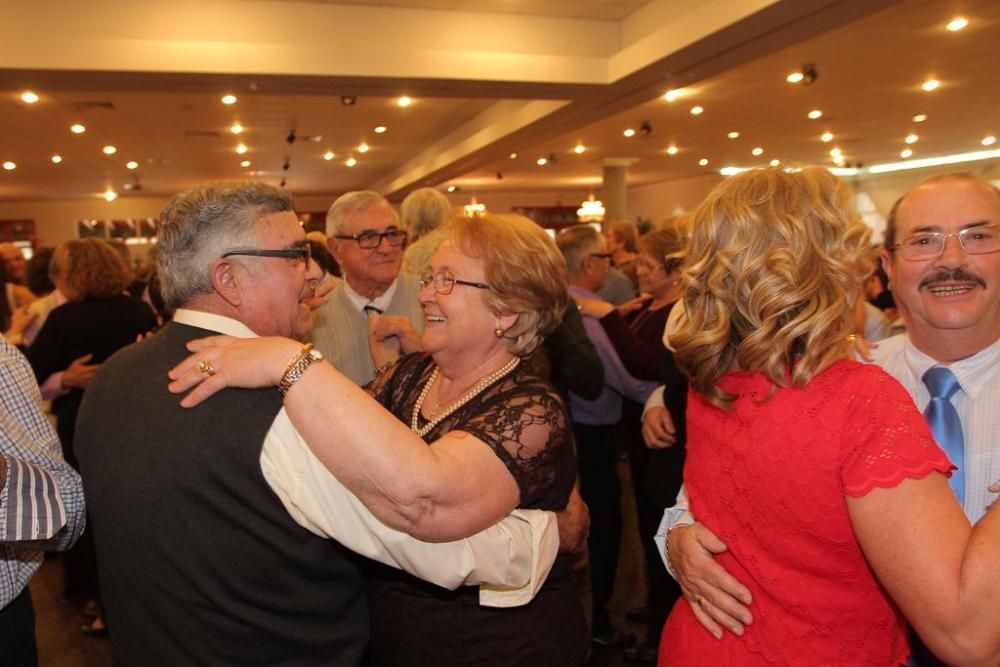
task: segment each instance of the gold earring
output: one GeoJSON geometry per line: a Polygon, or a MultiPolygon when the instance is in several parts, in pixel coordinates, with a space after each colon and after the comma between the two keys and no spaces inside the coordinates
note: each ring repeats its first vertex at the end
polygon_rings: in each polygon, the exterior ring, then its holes
{"type": "Polygon", "coordinates": [[[497,338],[503,338],[505,332],[504,331],[498,324],[494,332],[497,338]]]}

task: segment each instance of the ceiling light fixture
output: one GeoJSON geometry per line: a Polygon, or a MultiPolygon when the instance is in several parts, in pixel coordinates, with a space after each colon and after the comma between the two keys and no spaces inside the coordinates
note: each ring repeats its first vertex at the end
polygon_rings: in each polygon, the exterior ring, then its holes
{"type": "Polygon", "coordinates": [[[357,161],[354,157],[350,157],[345,161],[345,165],[348,167],[352,167],[356,165],[357,161]]]}
{"type": "Polygon", "coordinates": [[[755,156],[759,156],[763,154],[764,150],[762,147],[756,147],[752,149],[751,153],[755,156]]]}
{"type": "Polygon", "coordinates": [[[834,136],[831,132],[824,132],[820,137],[821,141],[825,143],[827,143],[833,140],[834,136]]]}
{"type": "Polygon", "coordinates": [[[366,153],[371,149],[367,143],[363,142],[357,146],[358,153],[359,152],[363,154],[366,153]]]}
{"type": "Polygon", "coordinates": [[[929,92],[936,90],[940,86],[940,82],[935,79],[929,79],[920,86],[924,91],[929,92]]]}
{"type": "Polygon", "coordinates": [[[586,147],[581,143],[579,143],[574,147],[573,151],[577,154],[582,154],[586,151],[586,147]]]}
{"type": "Polygon", "coordinates": [[[39,96],[32,91],[26,91],[21,94],[20,99],[24,102],[28,104],[33,104],[39,101],[39,96]]]}
{"type": "Polygon", "coordinates": [[[830,150],[830,155],[834,157],[841,156],[842,152],[840,148],[838,147],[834,147],[834,148],[830,150]]]}
{"type": "Polygon", "coordinates": [[[112,145],[107,145],[102,148],[102,152],[107,155],[112,155],[117,152],[117,148],[112,145]]]}
{"type": "Polygon", "coordinates": [[[240,143],[235,149],[238,154],[245,154],[249,150],[247,146],[243,143],[240,143]]]}
{"type": "Polygon", "coordinates": [[[357,100],[356,96],[350,96],[344,95],[346,96],[341,96],[341,102],[343,106],[354,106],[357,100]]]}
{"type": "Polygon", "coordinates": [[[669,155],[675,155],[678,153],[679,149],[675,145],[671,145],[666,149],[666,153],[669,155]]]}
{"type": "Polygon", "coordinates": [[[221,102],[226,105],[231,105],[237,103],[237,96],[230,94],[226,94],[221,98],[221,102]]]}
{"type": "Polygon", "coordinates": [[[778,167],[780,164],[780,160],[776,159],[772,159],[768,164],[772,167],[778,167]]]}
{"type": "Polygon", "coordinates": [[[636,132],[633,128],[628,128],[623,131],[623,135],[628,138],[630,138],[634,136],[636,132]]]}
{"type": "Polygon", "coordinates": [[[400,96],[396,101],[397,106],[402,107],[400,108],[405,108],[411,105],[413,101],[410,97],[406,96],[400,96]]]}
{"type": "Polygon", "coordinates": [[[912,117],[912,121],[916,123],[920,123],[926,121],[928,117],[926,114],[918,114],[912,117]]]}
{"type": "Polygon", "coordinates": [[[324,160],[329,161],[333,160],[336,156],[336,154],[332,151],[328,150],[323,154],[323,158],[324,160]]]}
{"type": "Polygon", "coordinates": [[[244,127],[240,123],[236,122],[230,128],[230,132],[237,135],[242,133],[244,131],[244,127]]]}
{"type": "Polygon", "coordinates": [[[730,131],[726,136],[730,139],[735,139],[739,137],[740,133],[737,131],[730,131]]]}
{"type": "Polygon", "coordinates": [[[704,110],[702,106],[695,106],[690,109],[690,113],[693,115],[698,115],[703,114],[704,110]]]}
{"type": "Polygon", "coordinates": [[[683,95],[683,89],[670,89],[663,95],[663,99],[668,102],[673,102],[683,95]]]}
{"type": "Polygon", "coordinates": [[[810,85],[819,77],[814,64],[804,64],[799,71],[793,72],[786,76],[786,81],[789,83],[796,84],[801,82],[806,85],[810,85]]]}
{"type": "Polygon", "coordinates": [[[911,149],[907,148],[900,152],[900,157],[901,157],[905,159],[910,157],[913,155],[913,151],[911,149]]]}
{"type": "Polygon", "coordinates": [[[453,193],[459,190],[459,187],[454,185],[449,185],[446,189],[448,193],[453,193]]]}
{"type": "Polygon", "coordinates": [[[469,204],[468,204],[463,207],[464,213],[467,217],[474,217],[482,215],[486,213],[486,209],[485,205],[478,202],[476,197],[473,195],[469,204]]]}
{"type": "Polygon", "coordinates": [[[376,126],[373,131],[377,134],[381,134],[386,132],[388,127],[384,126],[376,126]]]}
{"type": "Polygon", "coordinates": [[[703,158],[699,160],[698,164],[701,166],[706,166],[709,164],[709,160],[705,158],[703,158]]]}
{"type": "Polygon", "coordinates": [[[244,160],[240,162],[240,167],[245,168],[250,167],[253,163],[249,160],[244,160]]]}
{"type": "Polygon", "coordinates": [[[919,138],[918,135],[912,133],[908,135],[907,135],[904,140],[906,144],[912,144],[917,142],[919,138]]]}
{"type": "Polygon", "coordinates": [[[70,131],[75,134],[81,134],[86,131],[86,127],[81,124],[75,124],[70,127],[70,131]]]}
{"type": "Polygon", "coordinates": [[[130,170],[134,170],[138,168],[138,162],[137,162],[133,160],[126,163],[126,168],[130,170]]]}
{"type": "Polygon", "coordinates": [[[108,202],[112,202],[118,198],[118,194],[110,188],[103,193],[103,198],[108,202]]]}
{"type": "Polygon", "coordinates": [[[545,157],[541,157],[536,160],[536,164],[539,166],[544,166],[548,163],[548,159],[545,157]]]}
{"type": "Polygon", "coordinates": [[[55,164],[60,164],[63,160],[62,156],[58,154],[56,154],[51,157],[51,161],[55,164]]]}
{"type": "Polygon", "coordinates": [[[991,159],[1000,158],[1000,148],[986,151],[978,151],[912,160],[904,162],[873,165],[868,168],[868,172],[874,174],[921,168],[991,159]]]}
{"type": "MultiPolygon", "coordinates": [[[[862,170],[853,167],[847,168],[840,168],[834,167],[826,169],[831,173],[838,176],[853,176],[858,174],[862,170]]],[[[719,173],[724,176],[731,176],[739,174],[752,169],[752,167],[742,167],[728,166],[720,169],[719,173]]],[[[791,168],[786,168],[786,171],[796,171],[791,168]]]]}
{"type": "Polygon", "coordinates": [[[815,120],[821,118],[823,114],[822,110],[814,109],[807,114],[807,117],[812,120],[815,120]]]}
{"type": "Polygon", "coordinates": [[[793,84],[798,83],[804,80],[805,76],[802,72],[794,72],[786,75],[786,81],[793,84]]]}
{"type": "Polygon", "coordinates": [[[580,222],[588,223],[595,222],[602,222],[604,218],[606,211],[601,201],[596,199],[592,191],[586,200],[582,202],[580,207],[576,212],[578,218],[580,222]]]}
{"type": "Polygon", "coordinates": [[[989,146],[993,145],[996,141],[996,137],[993,135],[988,135],[981,140],[981,144],[984,146],[989,146]]]}
{"type": "Polygon", "coordinates": [[[519,155],[515,152],[513,152],[509,154],[509,159],[516,159],[518,156],[519,155]]]}
{"type": "Polygon", "coordinates": [[[946,25],[946,29],[950,31],[955,32],[959,31],[968,26],[968,20],[963,17],[957,17],[949,21],[946,25]]]}
{"type": "Polygon", "coordinates": [[[11,161],[5,161],[2,166],[5,170],[9,171],[13,171],[17,166],[15,162],[11,161]]]}

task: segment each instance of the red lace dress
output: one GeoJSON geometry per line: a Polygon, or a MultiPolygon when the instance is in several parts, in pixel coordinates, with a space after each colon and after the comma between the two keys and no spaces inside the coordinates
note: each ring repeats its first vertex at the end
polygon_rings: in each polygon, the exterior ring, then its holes
{"type": "Polygon", "coordinates": [[[729,373],[718,382],[721,388],[738,396],[729,412],[720,410],[692,391],[688,405],[687,459],[684,474],[693,514],[728,545],[729,551],[718,556],[718,562],[752,591],[754,621],[741,638],[727,632],[718,641],[699,625],[685,600],[677,602],[663,631],[659,665],[745,667],[756,665],[859,666],[904,664],[908,653],[905,620],[878,584],[853,533],[844,496],[862,497],[874,488],[895,486],[907,478],[921,478],[933,471],[949,472],[953,467],[936,444],[908,393],[880,368],[843,360],[822,372],[803,388],[773,390],[762,373],[729,373]]]}

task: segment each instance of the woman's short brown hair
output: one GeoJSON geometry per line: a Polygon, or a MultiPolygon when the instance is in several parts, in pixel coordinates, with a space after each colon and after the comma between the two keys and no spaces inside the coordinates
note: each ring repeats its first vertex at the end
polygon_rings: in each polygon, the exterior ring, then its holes
{"type": "Polygon", "coordinates": [[[851,314],[860,290],[860,277],[869,271],[867,249],[869,233],[852,207],[850,187],[824,168],[810,168],[797,172],[766,168],[751,170],[730,178],[716,186],[693,215],[687,257],[683,271],[685,316],[670,337],[678,365],[688,374],[693,387],[718,406],[725,408],[735,399],[715,384],[726,371],[736,368],[763,373],[777,386],[802,386],[846,352],[846,336],[852,332],[851,314]]]}
{"type": "Polygon", "coordinates": [[[122,294],[128,285],[129,269],[114,248],[104,241],[93,238],[86,238],[67,241],[60,245],[53,256],[52,273],[53,279],[59,279],[67,293],[66,297],[71,300],[79,300],[90,297],[109,297],[122,294]]]}
{"type": "Polygon", "coordinates": [[[517,215],[487,213],[473,218],[457,215],[450,218],[446,228],[447,238],[464,254],[483,261],[486,281],[492,288],[485,294],[486,304],[499,314],[518,314],[517,320],[504,335],[511,353],[520,356],[529,355],[561,321],[568,303],[568,280],[565,262],[551,237],[533,221],[517,215]]]}

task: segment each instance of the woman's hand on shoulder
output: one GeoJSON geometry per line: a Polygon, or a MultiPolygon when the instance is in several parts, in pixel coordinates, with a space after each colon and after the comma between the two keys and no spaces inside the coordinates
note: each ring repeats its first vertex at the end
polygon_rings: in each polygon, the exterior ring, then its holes
{"type": "Polygon", "coordinates": [[[277,386],[288,364],[302,350],[302,344],[291,339],[279,337],[268,337],[243,339],[226,336],[213,336],[192,341],[186,347],[193,353],[168,372],[171,382],[167,385],[170,392],[178,394],[191,390],[181,401],[182,407],[193,407],[225,387],[255,388],[277,386]]]}
{"type": "Polygon", "coordinates": [[[579,296],[575,296],[574,299],[582,315],[598,318],[602,317],[614,310],[613,304],[603,300],[579,296]]]}
{"type": "Polygon", "coordinates": [[[652,295],[644,294],[638,297],[625,302],[617,306],[616,309],[622,315],[626,315],[638,310],[648,304],[653,299],[652,295]]]}

